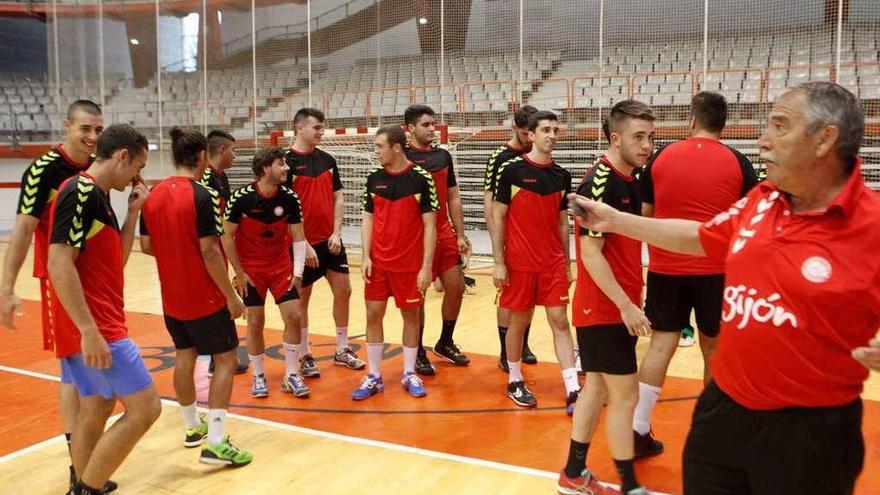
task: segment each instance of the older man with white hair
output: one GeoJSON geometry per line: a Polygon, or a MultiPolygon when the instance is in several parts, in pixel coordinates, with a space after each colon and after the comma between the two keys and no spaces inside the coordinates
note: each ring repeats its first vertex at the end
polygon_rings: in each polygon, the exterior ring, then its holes
{"type": "Polygon", "coordinates": [[[805,493],[816,494],[851,494],[864,463],[861,393],[868,366],[878,367],[876,340],[871,341],[880,326],[880,257],[870,255],[880,242],[880,197],[864,184],[858,154],[864,130],[864,118],[858,100],[842,86],[825,82],[810,82],[788,91],[775,103],[769,115],[768,126],[758,141],[769,179],[708,223],[674,219],[653,219],[629,215],[579,196],[574,199],[589,229],[627,235],[671,251],[724,259],[726,272],[721,329],[717,351],[712,360],[713,380],[698,399],[684,454],[684,493],[701,495],[805,493]]]}

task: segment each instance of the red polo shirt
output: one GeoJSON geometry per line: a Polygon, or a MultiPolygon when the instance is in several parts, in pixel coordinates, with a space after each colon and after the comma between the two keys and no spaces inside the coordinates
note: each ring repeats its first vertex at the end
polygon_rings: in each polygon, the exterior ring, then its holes
{"type": "Polygon", "coordinates": [[[707,255],[724,260],[726,275],[719,347],[712,361],[712,373],[719,387],[738,403],[750,409],[771,410],[792,407],[826,407],[842,405],[858,399],[869,371],[850,356],[854,348],[866,345],[880,327],[880,257],[872,255],[880,243],[880,197],[864,185],[859,164],[844,188],[825,211],[792,215],[788,198],[771,184],[763,182],[726,212],[700,227],[700,239],[707,255]]]}

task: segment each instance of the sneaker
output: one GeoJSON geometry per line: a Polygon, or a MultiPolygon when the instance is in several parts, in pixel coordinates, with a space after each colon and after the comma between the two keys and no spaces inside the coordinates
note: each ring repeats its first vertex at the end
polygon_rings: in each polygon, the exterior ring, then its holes
{"type": "Polygon", "coordinates": [[[252,381],[252,396],[256,398],[263,398],[268,397],[269,393],[268,388],[268,383],[266,378],[264,374],[263,374],[253,376],[252,381]]]}
{"type": "Polygon", "coordinates": [[[509,373],[509,367],[506,356],[502,355],[501,357],[500,355],[498,362],[498,366],[503,372],[508,373],[509,373]]]}
{"type": "Polygon", "coordinates": [[[476,294],[476,279],[468,276],[464,276],[465,284],[465,291],[464,291],[466,295],[472,295],[476,294]]]}
{"type": "Polygon", "coordinates": [[[537,407],[537,401],[534,395],[528,389],[523,381],[509,382],[507,388],[507,395],[516,405],[523,407],[537,407]]]}
{"type": "Polygon", "coordinates": [[[337,351],[334,356],[334,364],[338,366],[342,366],[352,370],[359,370],[364,368],[366,364],[363,360],[359,359],[356,353],[353,352],[350,348],[346,347],[341,351],[337,351]]]}
{"type": "Polygon", "coordinates": [[[575,404],[577,401],[579,396],[580,390],[569,393],[566,399],[566,412],[568,416],[572,416],[575,408],[575,404]]]}
{"type": "Polygon", "coordinates": [[[527,343],[524,342],[522,352],[522,361],[523,363],[532,365],[537,364],[538,360],[534,353],[532,352],[527,343]]]}
{"type": "Polygon", "coordinates": [[[351,395],[352,400],[358,401],[367,399],[378,393],[382,392],[384,388],[382,377],[369,374],[367,374],[364,378],[359,386],[351,395]]]}
{"type": "MultiPolygon", "coordinates": [[[[102,488],[99,493],[102,494],[108,494],[113,492],[118,489],[118,484],[112,480],[108,480],[102,488]]],[[[74,492],[77,482],[76,477],[73,466],[71,464],[69,467],[70,478],[69,481],[69,493],[76,493],[74,492]]]]}
{"type": "Polygon", "coordinates": [[[585,375],[585,373],[582,367],[582,362],[579,353],[579,349],[574,349],[574,358],[575,368],[576,372],[580,375],[585,375]]]}
{"type": "Polygon", "coordinates": [[[647,434],[642,435],[634,431],[634,444],[635,458],[649,457],[661,454],[664,449],[663,443],[653,438],[652,432],[650,430],[647,434]]]}
{"type": "Polygon", "coordinates": [[[403,374],[401,382],[405,389],[412,397],[419,398],[426,396],[426,392],[421,379],[414,372],[408,372],[403,374]]]}
{"type": "Polygon", "coordinates": [[[613,488],[603,485],[588,471],[584,470],[581,475],[576,478],[569,478],[565,473],[564,468],[560,473],[557,484],[557,493],[564,495],[622,495],[621,492],[613,488]]]}
{"type": "Polygon", "coordinates": [[[306,378],[316,378],[320,377],[320,371],[314,359],[311,354],[307,354],[299,359],[301,375],[306,378]]]}
{"type": "Polygon", "coordinates": [[[678,346],[681,347],[692,347],[695,343],[695,336],[693,328],[687,326],[682,330],[681,335],[678,346]]]}
{"type": "Polygon", "coordinates": [[[427,355],[427,353],[423,348],[418,351],[415,367],[416,373],[419,375],[428,376],[432,376],[436,374],[436,370],[434,366],[430,361],[427,355]]]}
{"type": "Polygon", "coordinates": [[[646,488],[642,487],[638,487],[628,491],[626,495],[650,495],[650,493],[646,488]]]}
{"type": "Polygon", "coordinates": [[[220,445],[212,445],[209,443],[205,443],[202,449],[199,462],[207,464],[231,466],[236,467],[247,465],[252,461],[253,455],[249,452],[240,449],[233,445],[227,436],[220,445]]]}
{"type": "Polygon", "coordinates": [[[456,345],[452,343],[438,343],[433,347],[432,352],[436,355],[448,361],[456,366],[467,366],[470,362],[469,358],[465,355],[461,353],[460,348],[456,345]]]}
{"type": "Polygon", "coordinates": [[[208,434],[208,425],[204,418],[204,415],[200,415],[200,424],[196,427],[186,429],[186,433],[184,443],[185,448],[193,448],[202,445],[208,434]]]}
{"type": "Polygon", "coordinates": [[[290,393],[296,397],[304,398],[310,395],[310,390],[303,379],[300,375],[291,373],[286,376],[282,381],[281,386],[281,390],[284,392],[290,393]]]}

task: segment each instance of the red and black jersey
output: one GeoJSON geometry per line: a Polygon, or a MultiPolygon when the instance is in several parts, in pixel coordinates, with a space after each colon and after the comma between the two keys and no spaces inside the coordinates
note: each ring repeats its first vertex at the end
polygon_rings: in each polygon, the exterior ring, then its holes
{"type": "Polygon", "coordinates": [[[485,171],[484,180],[484,191],[493,192],[493,196],[496,188],[497,182],[498,171],[502,164],[527,152],[528,148],[514,148],[506,144],[496,149],[488,159],[485,171]]]}
{"type": "Polygon", "coordinates": [[[288,177],[287,187],[294,191],[302,203],[302,216],[305,220],[303,225],[306,239],[311,245],[326,241],[333,234],[335,218],[335,208],[334,193],[343,188],[336,161],[334,157],[321,149],[315,148],[312,153],[305,154],[290,148],[286,156],[286,162],[290,169],[288,177]]]}
{"type": "MultiPolygon", "coordinates": [[[[627,176],[618,170],[603,156],[588,171],[577,192],[580,195],[609,205],[621,211],[640,216],[642,203],[639,183],[635,176],[627,176]]],[[[633,303],[640,307],[643,282],[641,264],[641,242],[621,235],[591,231],[581,226],[576,216],[577,239],[584,236],[604,238],[602,254],[608,263],[617,282],[633,303]]],[[[577,278],[572,309],[572,322],[577,327],[621,323],[620,312],[614,303],[600,289],[582,263],[580,242],[576,242],[575,247],[577,261],[577,278]]]]}
{"type": "Polygon", "coordinates": [[[373,171],[367,178],[363,199],[363,208],[365,212],[373,214],[372,241],[370,255],[374,267],[390,272],[418,272],[422,266],[424,225],[421,214],[439,210],[440,206],[435,185],[430,173],[410,163],[403,171],[396,173],[388,172],[383,168],[373,171]]]}
{"type": "MultiPolygon", "coordinates": [[[[739,152],[713,139],[692,137],[668,145],[657,151],[649,160],[642,175],[642,196],[645,203],[654,204],[654,218],[679,218],[705,222],[711,219],[747,193],[757,182],[755,171],[750,161],[739,152]]],[[[721,261],[708,258],[684,255],[649,246],[650,258],[649,268],[652,272],[669,275],[706,275],[723,273],[724,267],[721,261]]]]}
{"type": "Polygon", "coordinates": [[[531,162],[525,154],[503,164],[499,171],[495,196],[495,201],[508,205],[505,226],[505,260],[509,268],[525,272],[542,272],[559,264],[568,263],[568,253],[564,252],[560,229],[559,212],[567,209],[567,194],[571,192],[571,173],[553,162],[546,164],[531,162]]]}
{"type": "MultiPolygon", "coordinates": [[[[109,344],[127,337],[123,298],[124,278],[123,271],[124,267],[122,243],[119,226],[108,195],[97,187],[92,177],[82,173],[67,180],[60,186],[56,201],[51,210],[50,227],[51,231],[50,242],[54,244],[66,244],[80,250],[75,264],[87,305],[102,336],[109,344]]],[[[74,325],[53,325],[56,354],[60,359],[80,352],[80,334],[74,325]]],[[[53,291],[51,307],[56,311],[65,311],[53,291]]]]}
{"type": "Polygon", "coordinates": [[[225,306],[226,299],[208,272],[203,260],[199,239],[207,237],[220,237],[223,233],[222,218],[219,193],[188,177],[170,177],[155,185],[143,206],[140,224],[140,235],[150,237],[153,253],[157,263],[160,282],[164,314],[178,320],[187,321],[198,319],[215,313],[225,306]]]}
{"type": "Polygon", "coordinates": [[[285,186],[279,186],[272,195],[268,196],[261,193],[256,182],[234,191],[227,212],[227,221],[238,225],[235,235],[236,250],[243,268],[250,273],[269,270],[281,270],[286,266],[292,269],[292,262],[289,253],[292,241],[289,231],[289,225],[302,223],[302,208],[297,194],[285,186]]]}
{"type": "Polygon", "coordinates": [[[37,159],[27,168],[22,177],[17,213],[32,216],[40,220],[34,234],[35,244],[33,276],[42,279],[48,278],[47,265],[49,238],[49,215],[61,184],[71,177],[88,168],[92,161],[92,156],[86,163],[78,163],[72,160],[65,152],[62,145],[58,145],[37,159]]]}
{"type": "Polygon", "coordinates": [[[225,208],[231,196],[231,190],[228,177],[225,172],[214,168],[211,166],[207,166],[199,182],[204,185],[218,192],[221,200],[221,209],[225,210],[225,208]]]}
{"type": "Polygon", "coordinates": [[[438,232],[449,227],[448,204],[449,189],[457,186],[452,157],[448,151],[438,146],[432,146],[426,149],[417,147],[411,143],[405,149],[406,157],[417,166],[431,173],[436,188],[440,206],[436,222],[438,232]]]}

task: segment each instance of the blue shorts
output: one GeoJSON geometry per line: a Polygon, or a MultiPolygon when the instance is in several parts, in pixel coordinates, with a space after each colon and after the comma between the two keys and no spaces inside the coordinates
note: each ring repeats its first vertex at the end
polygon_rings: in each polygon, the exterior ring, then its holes
{"type": "Polygon", "coordinates": [[[63,363],[63,359],[59,363],[61,368],[60,372],[61,376],[60,378],[62,384],[73,385],[73,380],[63,363]]]}
{"type": "Polygon", "coordinates": [[[80,396],[85,397],[95,395],[99,395],[108,400],[114,397],[123,397],[143,391],[153,385],[151,377],[140,355],[139,348],[132,340],[128,338],[109,344],[110,351],[112,358],[112,366],[108,369],[98,369],[90,367],[85,364],[81,353],[61,360],[62,370],[62,376],[67,375],[76,387],[80,396]]]}

